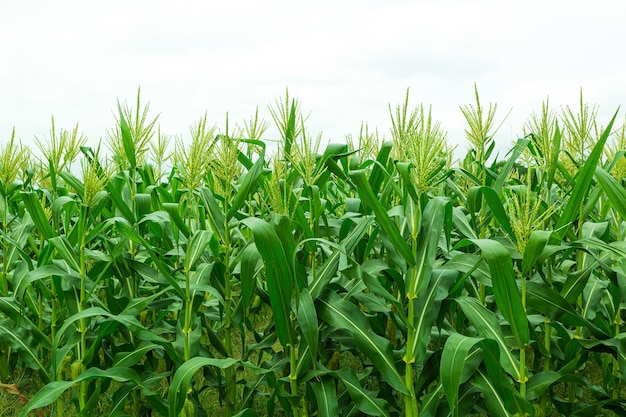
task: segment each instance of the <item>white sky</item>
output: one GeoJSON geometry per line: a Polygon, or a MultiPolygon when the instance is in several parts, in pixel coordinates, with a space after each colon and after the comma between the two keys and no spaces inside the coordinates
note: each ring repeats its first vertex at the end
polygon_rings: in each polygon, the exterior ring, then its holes
{"type": "MultiPolygon", "coordinates": [[[[389,138],[389,106],[402,102],[407,87],[411,88],[411,104],[433,104],[433,117],[441,122],[450,142],[465,150],[464,120],[458,106],[473,103],[473,85],[476,81],[483,103],[498,102],[498,121],[513,107],[496,140],[503,150],[521,133],[523,124],[549,95],[551,106],[576,105],[581,86],[586,101],[599,105],[601,122],[605,124],[620,104],[626,104],[625,2],[621,0],[576,1],[506,1],[484,0],[462,1],[337,1],[162,1],[22,1],[0,0],[0,145],[9,139],[12,127],[25,144],[33,145],[32,137],[47,138],[52,114],[58,128],[72,129],[77,121],[93,146],[115,123],[113,113],[117,100],[133,103],[139,85],[153,115],[159,113],[162,132],[188,136],[189,126],[207,111],[209,120],[223,130],[226,111],[232,124],[250,117],[258,104],[261,116],[271,122],[268,107],[289,88],[290,95],[301,100],[311,134],[322,132],[325,141],[340,142],[347,133],[357,134],[363,120],[389,138]]],[[[275,129],[266,138],[277,138],[275,129]]]]}

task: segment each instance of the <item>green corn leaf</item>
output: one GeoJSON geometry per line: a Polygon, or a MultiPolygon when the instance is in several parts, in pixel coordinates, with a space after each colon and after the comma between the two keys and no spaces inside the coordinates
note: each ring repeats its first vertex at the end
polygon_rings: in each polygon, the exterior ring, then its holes
{"type": "Polygon", "coordinates": [[[459,414],[457,410],[459,387],[461,383],[466,360],[471,349],[479,342],[483,340],[482,338],[474,338],[461,335],[457,333],[452,333],[446,341],[441,358],[440,371],[441,382],[451,411],[450,414],[455,417],[459,414]]]}
{"type": "Polygon", "coordinates": [[[573,374],[562,374],[552,371],[542,371],[530,377],[527,383],[527,398],[530,400],[534,400],[540,397],[552,386],[561,382],[566,382],[576,384],[582,386],[587,386],[589,385],[588,381],[573,374]]]}
{"type": "Polygon", "coordinates": [[[194,265],[199,261],[214,235],[213,236],[213,232],[208,231],[204,230],[198,230],[194,232],[188,247],[185,260],[185,266],[187,270],[191,270],[194,265]]]}
{"type": "Polygon", "coordinates": [[[288,113],[287,123],[283,132],[284,136],[284,152],[287,156],[291,154],[291,148],[296,138],[297,126],[298,105],[296,100],[292,100],[291,105],[289,108],[288,113]]]}
{"type": "Polygon", "coordinates": [[[526,148],[530,142],[530,140],[526,138],[518,139],[513,149],[509,152],[510,156],[502,168],[497,177],[492,187],[496,193],[500,193],[506,180],[515,166],[516,161],[526,148]]]}
{"type": "MultiPolygon", "coordinates": [[[[306,286],[305,277],[306,271],[298,261],[297,256],[297,246],[293,232],[293,223],[290,221],[288,216],[282,215],[275,215],[271,217],[270,223],[277,235],[282,246],[290,273],[294,280],[294,284],[299,285],[295,291],[296,293],[306,286]]],[[[307,244],[307,240],[302,241],[307,244]]]]}
{"type": "Polygon", "coordinates": [[[125,117],[121,104],[118,101],[118,110],[120,119],[119,121],[121,132],[123,146],[125,154],[130,164],[130,167],[133,171],[136,167],[136,152],[135,147],[131,133],[129,125],[125,117]]]}
{"type": "Polygon", "coordinates": [[[77,178],[68,171],[59,172],[59,176],[63,179],[65,183],[75,190],[78,195],[82,198],[84,195],[84,184],[77,178]]]}
{"type": "Polygon", "coordinates": [[[530,235],[524,251],[522,262],[522,274],[526,276],[538,260],[550,238],[552,231],[541,231],[537,230],[532,232],[530,235]]]}
{"type": "Polygon", "coordinates": [[[581,294],[592,272],[598,268],[598,263],[593,261],[590,265],[583,269],[575,271],[569,274],[561,290],[560,295],[567,303],[573,305],[581,294]]]}
{"type": "Polygon", "coordinates": [[[398,299],[391,294],[381,283],[379,277],[383,271],[390,269],[387,264],[379,260],[370,260],[362,264],[361,267],[354,267],[358,271],[357,274],[370,291],[378,297],[382,298],[393,305],[398,309],[401,309],[401,304],[398,299]]]}
{"type": "Polygon", "coordinates": [[[608,286],[609,281],[604,281],[599,279],[594,276],[591,276],[588,281],[583,292],[583,301],[581,315],[586,319],[591,321],[595,319],[597,314],[597,307],[601,304],[601,300],[608,286]]]}
{"type": "Polygon", "coordinates": [[[480,368],[473,372],[472,383],[480,389],[486,400],[488,408],[493,415],[504,416],[508,417],[513,414],[520,415],[534,415],[534,408],[514,390],[509,380],[497,364],[502,362],[499,359],[499,347],[495,340],[469,337],[453,332],[445,343],[441,359],[440,372],[442,385],[453,417],[459,415],[459,406],[460,401],[458,397],[460,384],[469,376],[464,371],[469,364],[468,360],[474,347],[481,348],[484,356],[484,363],[487,369],[487,374],[480,368]]]}
{"type": "Polygon", "coordinates": [[[600,340],[577,339],[577,341],[582,347],[591,351],[604,352],[608,351],[614,354],[618,361],[620,376],[622,380],[626,380],[626,333],[621,333],[615,337],[610,339],[600,340]]]}
{"type": "Polygon", "coordinates": [[[440,403],[440,396],[442,395],[443,387],[440,383],[432,392],[425,395],[420,398],[420,416],[425,417],[435,417],[436,415],[437,409],[440,403]]]}
{"type": "Polygon", "coordinates": [[[385,177],[390,177],[386,171],[387,166],[393,145],[391,141],[386,141],[381,144],[376,160],[369,178],[369,183],[372,190],[374,194],[378,193],[384,181],[385,177]]]}
{"type": "Polygon", "coordinates": [[[6,251],[3,262],[5,271],[10,270],[17,261],[20,254],[28,263],[30,260],[30,254],[25,251],[27,242],[31,236],[34,225],[28,212],[26,212],[18,226],[13,230],[10,236],[6,236],[3,230],[0,235],[0,238],[5,240],[9,245],[5,245],[6,251]]]}
{"type": "Polygon", "coordinates": [[[528,307],[533,309],[545,315],[554,321],[572,326],[584,326],[588,324],[585,319],[578,314],[574,309],[562,296],[552,289],[544,285],[534,282],[527,282],[526,286],[527,302],[528,307]]]}
{"type": "Polygon", "coordinates": [[[26,273],[25,277],[21,280],[20,280],[14,293],[16,298],[20,303],[24,303],[24,298],[26,295],[28,290],[32,285],[36,285],[37,281],[47,279],[53,277],[63,277],[69,280],[80,282],[80,276],[79,272],[72,269],[66,264],[62,265],[66,268],[61,268],[60,264],[53,264],[41,266],[26,273]]]}
{"type": "Polygon", "coordinates": [[[415,266],[416,262],[411,250],[407,243],[401,235],[397,227],[393,222],[375,194],[366,178],[364,170],[350,171],[350,176],[356,185],[363,201],[372,209],[376,216],[376,220],[389,238],[395,248],[406,262],[410,266],[415,266]]]}
{"type": "Polygon", "coordinates": [[[32,322],[30,318],[25,314],[24,307],[18,302],[16,298],[10,297],[0,297],[0,311],[7,317],[17,325],[27,331],[43,348],[48,350],[52,348],[52,344],[49,336],[42,332],[36,324],[32,322]]]}
{"type": "MultiPolygon", "coordinates": [[[[126,325],[129,317],[126,317],[112,314],[100,307],[90,307],[75,314],[65,319],[62,326],[58,331],[55,337],[53,348],[61,346],[61,342],[68,330],[75,325],[74,323],[82,319],[97,317],[107,317],[126,325]]],[[[134,317],[130,317],[134,321],[138,323],[134,317]]]]}
{"type": "Polygon", "coordinates": [[[180,214],[179,209],[179,203],[163,203],[163,207],[169,215],[170,219],[183,234],[187,238],[189,238],[190,234],[189,228],[183,220],[180,214]]]}
{"type": "Polygon", "coordinates": [[[333,183],[329,179],[331,174],[333,174],[338,178],[346,182],[350,181],[340,166],[336,161],[342,161],[343,168],[347,170],[347,160],[349,156],[356,154],[359,150],[349,151],[346,143],[329,143],[326,147],[322,156],[318,163],[324,164],[327,168],[322,173],[315,184],[321,188],[325,188],[327,184],[333,183]]]}
{"type": "MultiPolygon", "coordinates": [[[[585,221],[582,226],[582,238],[594,238],[602,240],[606,240],[609,230],[609,221],[597,222],[585,221]]],[[[587,254],[584,251],[583,256],[587,254]]]]}
{"type": "Polygon", "coordinates": [[[423,212],[420,230],[419,245],[417,253],[416,266],[416,272],[411,275],[415,277],[414,281],[408,285],[408,292],[407,297],[411,299],[422,295],[428,285],[431,278],[431,274],[435,261],[437,253],[437,246],[443,230],[444,221],[446,217],[446,209],[451,208],[448,201],[442,198],[433,198],[427,204],[423,212]]]}
{"type": "Polygon", "coordinates": [[[152,212],[152,198],[150,194],[142,193],[136,193],[135,196],[135,202],[138,216],[136,217],[140,219],[144,216],[152,212]]]}
{"type": "Polygon", "coordinates": [[[318,322],[317,315],[312,297],[307,289],[305,289],[299,294],[298,303],[297,317],[300,328],[306,342],[309,347],[309,350],[313,363],[317,362],[317,349],[319,341],[318,322]]]}
{"type": "Polygon", "coordinates": [[[44,382],[50,381],[50,375],[44,365],[39,358],[39,352],[37,348],[32,346],[30,338],[26,336],[25,329],[16,326],[12,321],[0,319],[0,339],[4,345],[7,345],[20,354],[21,357],[27,366],[40,372],[41,377],[44,382]]]}
{"type": "Polygon", "coordinates": [[[76,251],[65,236],[58,236],[53,238],[49,239],[50,244],[52,244],[55,248],[61,257],[66,261],[70,268],[79,273],[82,269],[80,265],[78,253],[76,251]]]}
{"type": "Polygon", "coordinates": [[[107,194],[119,212],[130,224],[134,224],[136,220],[132,210],[124,199],[124,188],[126,188],[127,184],[124,178],[119,175],[107,183],[105,187],[107,194]]]}
{"type": "Polygon", "coordinates": [[[443,266],[443,268],[455,270],[473,276],[479,282],[486,286],[492,287],[492,285],[488,267],[484,260],[478,255],[467,253],[460,253],[454,257],[443,266]]]}
{"type": "Polygon", "coordinates": [[[227,232],[225,224],[225,218],[224,214],[221,210],[218,203],[213,194],[208,188],[200,188],[195,191],[200,197],[204,204],[204,205],[208,212],[210,224],[213,229],[219,236],[222,241],[226,241],[226,234],[227,232]]]}
{"type": "Polygon", "coordinates": [[[366,317],[355,305],[341,298],[333,292],[326,291],[318,300],[318,313],[321,319],[334,326],[348,330],[352,335],[358,347],[365,355],[371,359],[375,367],[392,387],[401,393],[408,394],[408,391],[394,363],[391,343],[386,339],[374,333],[371,329],[366,317]]]}
{"type": "Polygon", "coordinates": [[[40,198],[36,192],[30,191],[28,192],[21,192],[22,200],[34,223],[37,229],[44,239],[51,239],[55,234],[42,207],[40,198]]]}
{"type": "Polygon", "coordinates": [[[58,223],[60,221],[60,217],[63,212],[69,213],[73,213],[76,209],[77,202],[75,198],[72,198],[68,196],[59,196],[51,203],[52,215],[54,221],[58,223]]]}
{"type": "MultiPolygon", "coordinates": [[[[340,164],[338,164],[333,157],[323,157],[323,160],[327,169],[327,170],[322,173],[323,179],[320,177],[316,183],[321,185],[329,183],[329,176],[332,174],[338,178],[345,182],[350,182],[350,180],[342,169],[340,164]]],[[[341,146],[345,147],[346,145],[333,144],[336,146],[341,146]]],[[[346,158],[347,154],[342,154],[341,157],[346,158]]],[[[328,147],[327,149],[325,152],[328,152],[328,147]]],[[[349,154],[357,152],[355,151],[349,154]]]]}
{"type": "Polygon", "coordinates": [[[332,378],[322,378],[321,382],[315,381],[311,381],[310,386],[315,396],[316,400],[318,415],[324,417],[335,417],[339,415],[339,408],[337,399],[335,383],[332,378]]]}
{"type": "Polygon", "coordinates": [[[619,214],[622,220],[626,218],[626,189],[610,174],[601,168],[597,166],[595,173],[596,178],[607,196],[612,205],[619,214]]]}
{"type": "Polygon", "coordinates": [[[192,376],[201,368],[207,366],[212,366],[221,369],[229,368],[238,363],[238,361],[232,358],[212,358],[194,357],[180,365],[174,375],[168,391],[169,417],[178,417],[186,399],[192,376]]]}
{"type": "Polygon", "coordinates": [[[309,284],[309,290],[313,299],[317,299],[327,285],[337,272],[339,265],[341,254],[340,250],[335,250],[331,256],[315,271],[316,273],[309,284]]]}
{"type": "Polygon", "coordinates": [[[387,402],[381,398],[376,398],[375,393],[364,389],[351,368],[343,368],[332,373],[335,376],[341,380],[346,388],[350,396],[359,410],[368,415],[380,417],[389,417],[388,406],[387,402]]]}
{"type": "Polygon", "coordinates": [[[510,348],[506,342],[503,332],[494,313],[486,309],[477,299],[463,296],[456,299],[464,313],[482,337],[495,341],[500,349],[499,361],[503,369],[517,380],[520,378],[519,361],[513,355],[510,348]]]}
{"type": "Polygon", "coordinates": [[[261,154],[250,170],[245,174],[233,200],[226,217],[227,219],[231,219],[234,214],[239,210],[244,203],[247,196],[252,192],[264,170],[265,161],[264,156],[264,149],[261,154]]]}
{"type": "MultiPolygon", "coordinates": [[[[505,401],[502,397],[503,392],[509,391],[507,385],[502,385],[498,382],[494,382],[486,373],[481,370],[477,370],[476,376],[472,381],[475,386],[479,388],[485,399],[486,404],[491,416],[504,417],[509,417],[513,415],[508,412],[505,401]]],[[[504,382],[508,385],[508,380],[504,382]]]]}
{"type": "Polygon", "coordinates": [[[467,200],[467,206],[473,217],[480,208],[480,197],[482,196],[494,217],[500,226],[507,234],[510,239],[514,242],[516,242],[516,237],[509,222],[509,218],[499,197],[497,192],[493,188],[485,186],[475,186],[468,189],[467,200]]]}
{"type": "MultiPolygon", "coordinates": [[[[123,414],[123,410],[126,405],[127,398],[133,390],[133,386],[129,384],[123,384],[120,388],[115,391],[111,400],[109,417],[115,417],[123,414]]],[[[167,415],[167,409],[166,412],[167,415]]]]}
{"type": "Polygon", "coordinates": [[[558,220],[554,228],[554,232],[551,239],[551,243],[560,242],[570,229],[570,225],[577,217],[584,202],[585,197],[588,193],[601,156],[604,150],[604,146],[611,133],[612,126],[617,116],[618,112],[616,112],[596,143],[593,149],[582,168],[577,172],[575,184],[569,199],[558,220]]]}
{"type": "Polygon", "coordinates": [[[97,368],[91,368],[84,372],[77,378],[71,381],[58,381],[50,382],[37,392],[23,408],[20,417],[25,417],[33,410],[47,406],[55,401],[66,391],[76,384],[85,381],[99,379],[110,379],[122,383],[132,383],[141,390],[143,394],[149,396],[156,394],[149,390],[143,383],[140,377],[134,370],[127,368],[114,368],[104,370],[97,368]]]}
{"type": "MultiPolygon", "coordinates": [[[[316,273],[309,282],[309,290],[311,295],[314,300],[318,297],[338,271],[340,259],[343,254],[340,250],[335,250],[329,258],[317,269],[316,273]]],[[[344,239],[341,243],[345,250],[345,256],[350,256],[355,249],[359,241],[364,237],[374,220],[372,216],[367,216],[359,219],[355,222],[355,226],[351,232],[344,239]]]]}
{"type": "Polygon", "coordinates": [[[466,216],[461,207],[454,207],[452,220],[453,224],[461,235],[466,238],[474,239],[478,238],[475,232],[469,223],[466,216]]]}
{"type": "Polygon", "coordinates": [[[114,355],[113,362],[113,367],[117,367],[128,368],[132,367],[138,364],[145,357],[146,353],[156,349],[161,349],[161,346],[150,342],[142,341],[133,351],[127,352],[119,352],[114,355]]]}
{"type": "Polygon", "coordinates": [[[481,250],[489,265],[494,293],[497,305],[502,314],[510,324],[519,347],[525,346],[528,342],[530,338],[528,323],[525,310],[522,304],[521,296],[516,283],[511,256],[504,246],[496,241],[481,239],[471,239],[481,250]]]}
{"type": "Polygon", "coordinates": [[[257,248],[264,261],[266,272],[268,291],[272,308],[273,317],[276,324],[276,330],[282,346],[293,345],[294,341],[294,331],[290,316],[291,312],[290,306],[293,293],[293,280],[283,247],[278,236],[270,224],[263,220],[256,218],[246,218],[241,222],[252,230],[257,248]]]}
{"type": "Polygon", "coordinates": [[[439,315],[441,303],[448,296],[448,292],[458,275],[458,271],[438,269],[433,271],[431,280],[429,286],[423,295],[416,300],[409,300],[409,302],[415,302],[414,313],[415,333],[416,335],[413,346],[407,345],[406,352],[411,355],[411,359],[418,365],[422,363],[426,355],[427,346],[430,341],[430,336],[433,324],[439,315]]]}
{"type": "Polygon", "coordinates": [[[494,413],[499,413],[503,406],[510,414],[522,416],[533,416],[535,411],[534,407],[514,389],[509,377],[503,371],[502,367],[498,366],[500,353],[500,349],[495,341],[489,339],[485,339],[480,343],[483,352],[484,358],[483,362],[487,370],[487,375],[479,368],[473,381],[474,385],[478,386],[482,385],[482,392],[486,399],[488,407],[492,409],[494,413]]]}
{"type": "Polygon", "coordinates": [[[185,292],[179,285],[177,280],[170,274],[170,269],[162,260],[160,256],[156,253],[151,244],[147,241],[132,227],[122,218],[113,218],[108,221],[113,223],[124,238],[129,239],[143,246],[150,256],[151,259],[168,282],[172,287],[172,288],[181,298],[185,298],[185,292]]]}
{"type": "Polygon", "coordinates": [[[260,268],[259,266],[262,260],[260,255],[254,243],[250,243],[243,251],[241,259],[241,271],[240,275],[241,289],[241,295],[240,299],[245,312],[247,311],[254,292],[256,280],[256,276],[260,268]]]}
{"type": "Polygon", "coordinates": [[[411,177],[411,168],[412,166],[410,162],[396,162],[396,168],[402,179],[403,183],[403,190],[406,191],[411,198],[414,202],[419,203],[419,199],[417,190],[411,177]]]}

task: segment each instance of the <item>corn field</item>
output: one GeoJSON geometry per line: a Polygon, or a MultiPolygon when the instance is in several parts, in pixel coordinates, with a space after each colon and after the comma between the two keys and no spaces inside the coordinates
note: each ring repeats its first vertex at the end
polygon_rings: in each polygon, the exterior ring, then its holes
{"type": "Polygon", "coordinates": [[[460,108],[467,122],[468,153],[456,163],[446,133],[424,104],[411,109],[408,99],[390,111],[392,129],[387,140],[364,124],[358,137],[321,147],[321,138],[308,132],[300,103],[287,94],[269,107],[281,138],[271,151],[263,137],[270,125],[257,115],[220,133],[203,115],[193,124],[186,139],[162,135],[157,120],[141,102],[118,105],[117,122],[98,147],[88,147],[80,131],[51,128],[49,137],[37,141],[38,152],[32,152],[11,136],[0,148],[1,279],[0,286],[0,381],[3,387],[28,379],[31,391],[19,415],[188,416],[463,416],[569,416],[624,415],[626,411],[626,328],[623,321],[626,292],[626,134],[613,118],[601,126],[596,108],[584,102],[554,110],[546,100],[523,128],[525,137],[512,142],[509,153],[494,161],[497,107],[483,105],[476,90],[474,103],[460,108]]]}

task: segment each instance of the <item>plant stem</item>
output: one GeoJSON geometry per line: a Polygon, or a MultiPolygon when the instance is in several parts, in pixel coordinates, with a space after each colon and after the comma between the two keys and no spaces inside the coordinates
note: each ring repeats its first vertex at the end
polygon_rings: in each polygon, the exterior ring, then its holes
{"type": "MultiPolygon", "coordinates": [[[[225,317],[224,330],[224,343],[226,351],[230,357],[234,356],[231,337],[232,305],[232,294],[230,274],[230,262],[231,246],[227,215],[224,218],[224,237],[225,241],[224,270],[225,317]]],[[[235,399],[236,395],[236,374],[234,365],[225,369],[226,387],[226,405],[225,416],[231,416],[234,414],[235,399]]],[[[225,208],[224,212],[228,213],[228,205],[225,201],[225,208]]]]}
{"type": "MultiPolygon", "coordinates": [[[[86,238],[86,232],[85,228],[88,211],[88,207],[81,204],[81,211],[79,221],[80,244],[79,245],[79,259],[81,283],[78,307],[79,312],[84,310],[86,303],[86,286],[87,270],[85,254],[86,238]]],[[[87,349],[87,319],[82,317],[79,321],[80,345],[78,359],[81,364],[81,373],[84,373],[87,369],[84,359],[87,349]]],[[[79,405],[79,411],[84,410],[87,400],[87,381],[83,380],[80,384],[79,405]]]]}
{"type": "MultiPolygon", "coordinates": [[[[7,270],[8,266],[6,260],[6,255],[8,248],[8,242],[6,239],[2,239],[3,243],[2,258],[3,265],[2,272],[2,294],[5,298],[9,296],[9,290],[8,283],[7,270]]],[[[2,226],[2,231],[8,235],[8,224],[7,220],[8,214],[8,201],[7,196],[4,196],[3,201],[2,226]]]]}
{"type": "Polygon", "coordinates": [[[409,395],[404,397],[405,409],[405,415],[408,417],[418,417],[418,407],[413,378],[413,363],[406,363],[405,370],[405,385],[409,391],[409,395]]]}
{"type": "MultiPolygon", "coordinates": [[[[523,399],[526,395],[526,383],[527,379],[526,374],[526,359],[525,350],[526,346],[525,344],[520,347],[520,393],[523,399]]],[[[526,312],[526,277],[522,275],[521,280],[521,299],[524,312],[526,312]]]]}
{"type": "Polygon", "coordinates": [[[526,392],[526,377],[525,354],[525,345],[520,348],[520,395],[524,398],[525,398],[526,392]]]}
{"type": "MultiPolygon", "coordinates": [[[[406,417],[418,417],[418,412],[417,401],[413,379],[413,366],[415,359],[412,352],[407,351],[403,359],[405,362],[405,386],[410,394],[404,396],[405,410],[406,417]]],[[[414,304],[417,298],[414,294],[408,294],[408,313],[407,346],[413,346],[417,337],[414,320],[414,304]]],[[[411,275],[415,275],[415,268],[412,268],[411,275]]]]}
{"type": "MultiPolygon", "coordinates": [[[[551,343],[551,320],[546,316],[544,327],[544,346],[547,352],[550,353],[551,343]]],[[[549,393],[547,390],[541,397],[540,401],[540,405],[539,409],[541,410],[541,416],[547,415],[547,410],[549,398],[549,393]]],[[[549,372],[551,363],[550,356],[544,357],[543,370],[545,372],[549,372]]]]}
{"type": "MultiPolygon", "coordinates": [[[[551,320],[548,318],[545,319],[544,332],[544,346],[547,352],[549,353],[551,348],[551,320]]],[[[544,371],[549,371],[550,369],[550,358],[549,356],[545,358],[543,366],[544,371]]]]}
{"type": "MultiPolygon", "coordinates": [[[[290,375],[289,373],[290,387],[291,395],[297,397],[298,393],[298,384],[296,370],[297,370],[296,351],[295,346],[292,344],[289,345],[290,361],[290,375]]],[[[293,417],[300,417],[300,410],[298,406],[294,406],[293,409],[293,417]]]]}
{"type": "Polygon", "coordinates": [[[185,291],[184,314],[184,323],[183,327],[184,343],[184,360],[187,361],[190,359],[190,346],[191,324],[191,313],[192,303],[190,291],[190,272],[189,270],[190,266],[186,264],[185,270],[186,286],[185,291]]]}

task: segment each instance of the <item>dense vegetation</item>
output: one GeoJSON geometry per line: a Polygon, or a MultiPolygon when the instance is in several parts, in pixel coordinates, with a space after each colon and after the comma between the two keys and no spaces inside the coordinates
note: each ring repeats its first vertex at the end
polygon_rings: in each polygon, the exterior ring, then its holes
{"type": "Polygon", "coordinates": [[[107,152],[87,147],[78,130],[51,129],[49,137],[38,141],[38,157],[10,137],[0,151],[1,276],[0,283],[0,383],[16,392],[29,390],[11,381],[33,379],[22,417],[41,410],[47,415],[207,415],[379,416],[550,415],[585,416],[626,413],[626,331],[623,320],[626,291],[626,175],[624,127],[614,129],[615,116],[603,129],[596,121],[598,108],[583,103],[554,112],[546,102],[523,128],[527,135],[515,142],[505,159],[493,164],[496,106],[483,107],[476,92],[475,103],[461,108],[468,123],[469,152],[455,164],[444,131],[424,105],[411,110],[407,101],[389,111],[393,123],[389,142],[381,139],[364,125],[358,138],[320,148],[320,138],[309,135],[299,103],[287,95],[269,108],[282,137],[272,155],[261,138],[269,125],[256,115],[237,128],[217,133],[204,116],[191,127],[191,138],[171,140],[161,132],[145,105],[120,106],[116,127],[106,134],[107,152]]]}

